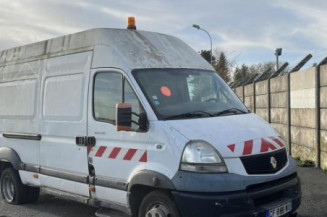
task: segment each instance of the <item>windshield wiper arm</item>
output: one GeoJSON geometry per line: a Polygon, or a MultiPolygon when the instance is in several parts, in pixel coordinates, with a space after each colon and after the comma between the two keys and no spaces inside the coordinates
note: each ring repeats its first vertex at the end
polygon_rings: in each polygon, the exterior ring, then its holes
{"type": "Polygon", "coordinates": [[[214,115],[208,112],[202,111],[193,111],[195,112],[190,112],[174,115],[166,117],[163,119],[166,120],[179,119],[188,118],[205,117],[213,117],[214,115]]]}
{"type": "Polygon", "coordinates": [[[215,112],[214,116],[219,116],[232,113],[233,114],[245,114],[250,113],[237,108],[230,108],[216,113],[215,112]]]}

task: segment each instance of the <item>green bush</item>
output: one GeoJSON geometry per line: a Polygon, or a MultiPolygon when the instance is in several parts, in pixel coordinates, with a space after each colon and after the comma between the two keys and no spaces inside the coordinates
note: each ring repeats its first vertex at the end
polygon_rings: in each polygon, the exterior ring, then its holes
{"type": "Polygon", "coordinates": [[[298,166],[303,167],[315,167],[315,162],[314,162],[311,160],[301,160],[300,157],[296,157],[295,159],[297,163],[298,166]]]}

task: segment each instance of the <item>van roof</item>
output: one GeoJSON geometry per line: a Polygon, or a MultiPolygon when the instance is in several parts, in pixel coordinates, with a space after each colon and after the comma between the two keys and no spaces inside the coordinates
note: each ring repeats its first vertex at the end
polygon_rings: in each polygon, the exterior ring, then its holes
{"type": "Polygon", "coordinates": [[[197,53],[185,43],[179,39],[175,37],[163,34],[144,31],[121,29],[102,28],[98,29],[93,29],[77,33],[59,37],[39,42],[2,51],[0,51],[0,66],[9,65],[19,62],[25,62],[48,58],[53,56],[57,56],[94,50],[95,46],[102,45],[107,47],[112,50],[110,53],[118,56],[130,69],[143,68],[186,68],[207,69],[212,70],[212,67],[197,53]]]}

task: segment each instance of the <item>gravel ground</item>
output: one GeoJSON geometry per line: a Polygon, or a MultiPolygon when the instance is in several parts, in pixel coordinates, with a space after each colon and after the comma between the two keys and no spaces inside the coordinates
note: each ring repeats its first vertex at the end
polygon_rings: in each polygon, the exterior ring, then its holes
{"type": "MultiPolygon", "coordinates": [[[[86,205],[60,199],[47,195],[42,195],[36,204],[30,204],[19,206],[8,205],[0,198],[0,217],[77,217],[93,217],[96,209],[86,205]]],[[[327,217],[327,174],[318,169],[308,168],[299,168],[299,173],[302,181],[303,199],[302,204],[298,212],[300,217],[327,217]]]]}

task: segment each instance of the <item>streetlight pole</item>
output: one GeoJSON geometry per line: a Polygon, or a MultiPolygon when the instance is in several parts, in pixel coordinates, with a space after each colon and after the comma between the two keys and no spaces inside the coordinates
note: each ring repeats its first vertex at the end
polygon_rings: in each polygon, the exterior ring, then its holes
{"type": "Polygon", "coordinates": [[[276,60],[276,72],[279,68],[279,61],[278,57],[282,54],[282,48],[277,48],[275,52],[276,60]]]}
{"type": "Polygon", "coordinates": [[[210,41],[210,47],[211,51],[210,56],[210,62],[212,66],[213,53],[212,52],[212,39],[209,33],[209,32],[202,28],[198,25],[197,24],[193,24],[193,27],[199,30],[201,30],[205,32],[206,32],[209,37],[210,41]]]}
{"type": "Polygon", "coordinates": [[[278,70],[279,66],[278,54],[277,56],[276,54],[276,72],[278,70]]]}

